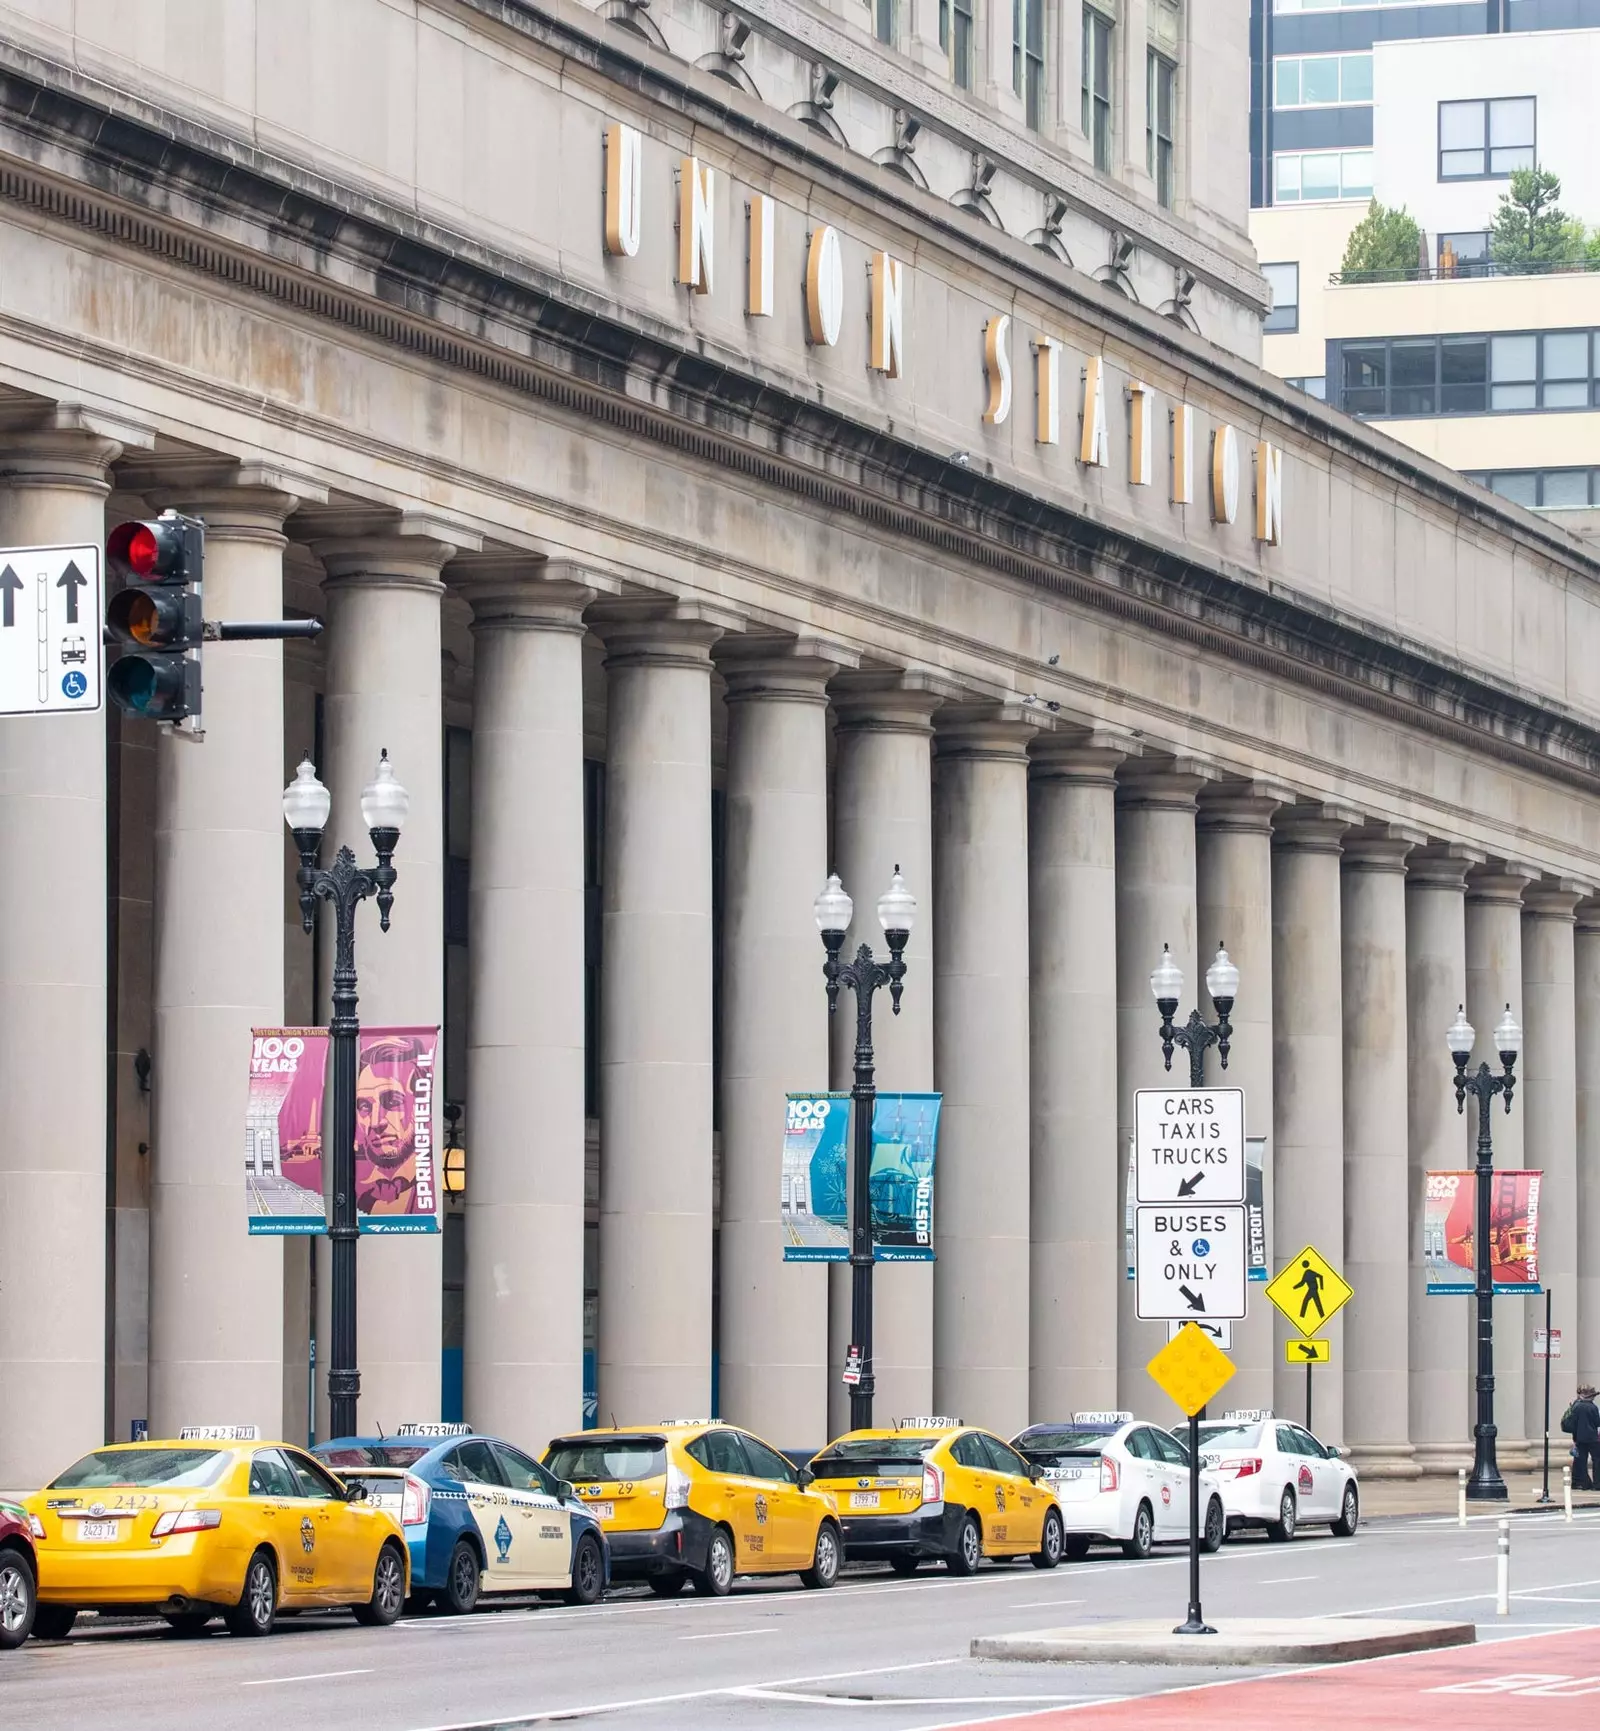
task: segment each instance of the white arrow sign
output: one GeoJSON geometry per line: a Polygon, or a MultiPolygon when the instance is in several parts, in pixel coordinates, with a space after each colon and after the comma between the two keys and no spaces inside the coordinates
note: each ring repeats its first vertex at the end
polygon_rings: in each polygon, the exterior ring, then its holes
{"type": "Polygon", "coordinates": [[[1207,1320],[1197,1315],[1182,1319],[1174,1318],[1168,1320],[1168,1340],[1174,1339],[1189,1322],[1193,1322],[1219,1349],[1231,1351],[1233,1344],[1233,1322],[1229,1320],[1207,1320]]]}
{"type": "Polygon", "coordinates": [[[1164,1089],[1135,1090],[1136,1198],[1139,1203],[1186,1201],[1202,1204],[1244,1202],[1246,1175],[1243,1090],[1238,1088],[1164,1089]]]}
{"type": "Polygon", "coordinates": [[[1136,1316],[1149,1320],[1236,1320],[1245,1317],[1248,1253],[1245,1206],[1200,1207],[1178,1204],[1136,1207],[1136,1316]]]}
{"type": "Polygon", "coordinates": [[[101,549],[92,545],[0,549],[0,716],[100,710],[103,684],[101,549]]]}

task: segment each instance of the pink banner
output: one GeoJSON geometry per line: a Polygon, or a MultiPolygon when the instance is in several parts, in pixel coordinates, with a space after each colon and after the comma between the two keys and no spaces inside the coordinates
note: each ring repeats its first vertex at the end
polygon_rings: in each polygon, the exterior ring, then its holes
{"type": "Polygon", "coordinates": [[[326,1230],[322,1158],[322,1120],[328,1035],[325,1029],[268,1029],[252,1031],[245,1153],[248,1231],[253,1235],[319,1234],[326,1230]]]}
{"type": "Polygon", "coordinates": [[[435,1071],[438,1037],[437,1027],[364,1028],[360,1035],[356,1095],[355,1167],[358,1226],[365,1233],[433,1232],[439,1231],[435,1152],[435,1071]]]}

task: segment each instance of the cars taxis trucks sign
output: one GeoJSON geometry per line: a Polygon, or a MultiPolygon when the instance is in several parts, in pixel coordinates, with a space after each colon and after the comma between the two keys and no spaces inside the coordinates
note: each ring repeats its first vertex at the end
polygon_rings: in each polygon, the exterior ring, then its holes
{"type": "Polygon", "coordinates": [[[1243,1090],[1238,1088],[1135,1090],[1136,1195],[1139,1202],[1245,1203],[1246,1199],[1246,1158],[1243,1090]]]}

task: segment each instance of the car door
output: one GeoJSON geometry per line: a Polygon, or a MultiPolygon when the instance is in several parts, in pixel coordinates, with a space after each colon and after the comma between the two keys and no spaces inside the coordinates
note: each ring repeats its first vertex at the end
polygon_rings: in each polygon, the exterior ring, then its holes
{"type": "Polygon", "coordinates": [[[1153,1430],[1148,1426],[1140,1425],[1129,1431],[1125,1439],[1131,1471],[1130,1475],[1138,1494],[1127,1498],[1125,1504],[1131,1528],[1139,1500],[1147,1502],[1151,1506],[1155,1535],[1162,1536],[1170,1520],[1170,1488],[1165,1479],[1165,1468],[1153,1430]],[[1164,1487],[1168,1493],[1166,1500],[1162,1494],[1164,1487]]]}
{"type": "Polygon", "coordinates": [[[557,1493],[557,1481],[542,1467],[505,1443],[497,1442],[492,1446],[507,1484],[512,1510],[509,1520],[514,1532],[512,1555],[517,1576],[529,1588],[568,1587],[571,1583],[572,1539],[570,1513],[557,1493]]]}
{"type": "Polygon", "coordinates": [[[981,1438],[992,1469],[1007,1501],[1008,1529],[1008,1548],[1015,1553],[1031,1553],[1040,1549],[1045,1511],[1053,1499],[1042,1485],[1035,1484],[1030,1476],[1027,1462],[1015,1451],[997,1437],[984,1432],[981,1438]]]}
{"type": "Polygon", "coordinates": [[[508,1486],[501,1466],[488,1440],[474,1438],[460,1442],[447,1459],[446,1468],[461,1485],[470,1515],[480,1538],[486,1562],[482,1589],[489,1593],[515,1591],[521,1586],[522,1557],[517,1547],[519,1523],[514,1523],[508,1486]]]}
{"type": "Polygon", "coordinates": [[[358,1531],[341,1486],[320,1464],[296,1450],[286,1448],[281,1451],[298,1484],[301,1493],[299,1533],[303,1557],[311,1560],[315,1573],[315,1595],[321,1603],[344,1604],[365,1601],[370,1595],[372,1586],[370,1566],[377,1558],[365,1556],[364,1528],[358,1531]]]}
{"type": "Polygon", "coordinates": [[[742,1433],[741,1441],[750,1476],[756,1483],[756,1513],[759,1521],[761,1499],[767,1503],[768,1553],[772,1564],[797,1569],[810,1567],[814,1557],[816,1534],[820,1521],[820,1510],[816,1500],[806,1496],[799,1486],[797,1469],[782,1455],[748,1433],[742,1433]]]}
{"type": "Polygon", "coordinates": [[[1014,1498],[1008,1501],[1005,1480],[995,1470],[983,1434],[969,1431],[957,1437],[950,1446],[950,1457],[963,1468],[964,1489],[960,1500],[978,1514],[985,1555],[1008,1554],[1014,1549],[1013,1531],[1019,1512],[1014,1498]]]}
{"type": "Polygon", "coordinates": [[[1333,1458],[1315,1437],[1300,1427],[1292,1426],[1303,1458],[1309,1463],[1315,1486],[1315,1503],[1307,1512],[1319,1518],[1333,1519],[1339,1512],[1342,1497],[1344,1474],[1340,1462],[1333,1458]]]}
{"type": "Polygon", "coordinates": [[[315,1510],[303,1494],[296,1476],[278,1449],[259,1449],[252,1455],[246,1490],[276,1553],[281,1603],[291,1606],[318,1602],[318,1589],[315,1510]],[[311,1523],[311,1547],[305,1546],[301,1529],[302,1518],[311,1523]]]}
{"type": "Polygon", "coordinates": [[[1316,1513],[1318,1487],[1312,1461],[1301,1442],[1301,1434],[1295,1426],[1284,1423],[1274,1425],[1275,1441],[1280,1455],[1279,1468],[1281,1480],[1294,1488],[1297,1501],[1297,1517],[1304,1520],[1316,1513]]]}
{"type": "Polygon", "coordinates": [[[709,1475],[700,1491],[707,1505],[703,1507],[694,1487],[691,1491],[691,1506],[713,1520],[725,1521],[735,1536],[735,1567],[742,1572],[759,1572],[772,1568],[768,1547],[768,1506],[764,1500],[758,1509],[758,1482],[752,1478],[739,1433],[718,1427],[701,1434],[686,1445],[686,1451],[709,1475]]]}
{"type": "MultiPolygon", "coordinates": [[[[1152,1428],[1150,1433],[1161,1456],[1163,1488],[1170,1491],[1171,1501],[1165,1508],[1165,1519],[1158,1513],[1158,1530],[1179,1538],[1186,1538],[1189,1530],[1190,1466],[1187,1449],[1167,1432],[1152,1428]]],[[[1201,1518],[1203,1524],[1205,1511],[1202,1507],[1201,1518]]]]}

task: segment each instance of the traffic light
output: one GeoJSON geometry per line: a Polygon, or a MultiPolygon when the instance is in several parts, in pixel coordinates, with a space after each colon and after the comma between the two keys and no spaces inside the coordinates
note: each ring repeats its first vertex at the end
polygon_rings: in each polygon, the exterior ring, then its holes
{"type": "Polygon", "coordinates": [[[130,714],[160,721],[186,723],[187,730],[199,733],[202,695],[201,646],[204,627],[202,597],[204,526],[200,520],[169,511],[153,521],[126,521],[113,530],[107,542],[107,570],[114,592],[107,606],[106,626],[122,652],[108,674],[107,689],[113,702],[130,714]]]}

